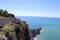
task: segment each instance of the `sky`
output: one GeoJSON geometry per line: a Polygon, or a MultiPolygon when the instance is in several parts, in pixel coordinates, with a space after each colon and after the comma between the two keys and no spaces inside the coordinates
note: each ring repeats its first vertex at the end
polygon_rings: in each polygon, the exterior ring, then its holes
{"type": "Polygon", "coordinates": [[[0,0],[0,9],[6,10],[11,13],[15,15],[16,16],[31,16],[44,17],[59,17],[60,19],[60,0],[0,0]]]}

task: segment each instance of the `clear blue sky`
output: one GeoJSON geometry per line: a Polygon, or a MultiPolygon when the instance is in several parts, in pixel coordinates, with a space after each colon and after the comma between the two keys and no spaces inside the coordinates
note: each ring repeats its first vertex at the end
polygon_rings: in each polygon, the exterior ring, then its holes
{"type": "Polygon", "coordinates": [[[9,12],[15,14],[17,16],[34,16],[47,17],[60,17],[60,0],[0,0],[0,9],[8,10],[9,12]]]}

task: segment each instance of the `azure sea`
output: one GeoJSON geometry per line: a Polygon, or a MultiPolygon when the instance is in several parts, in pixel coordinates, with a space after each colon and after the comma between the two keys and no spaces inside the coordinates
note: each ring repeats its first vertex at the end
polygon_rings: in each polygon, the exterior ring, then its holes
{"type": "Polygon", "coordinates": [[[60,40],[60,18],[55,18],[43,17],[35,17],[23,16],[15,16],[18,18],[24,21],[26,21],[29,26],[30,29],[33,29],[42,27],[42,30],[44,30],[40,32],[42,33],[36,36],[36,40],[60,40]]]}

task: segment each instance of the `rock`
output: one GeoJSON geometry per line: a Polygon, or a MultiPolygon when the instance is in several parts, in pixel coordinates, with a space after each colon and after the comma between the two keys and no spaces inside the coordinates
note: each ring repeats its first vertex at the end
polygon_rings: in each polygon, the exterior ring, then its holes
{"type": "Polygon", "coordinates": [[[0,40],[7,40],[7,38],[4,34],[0,34],[0,40]]]}
{"type": "Polygon", "coordinates": [[[36,28],[38,29],[34,29],[30,30],[30,38],[34,38],[35,37],[39,34],[40,34],[40,32],[42,28],[36,28]]]}

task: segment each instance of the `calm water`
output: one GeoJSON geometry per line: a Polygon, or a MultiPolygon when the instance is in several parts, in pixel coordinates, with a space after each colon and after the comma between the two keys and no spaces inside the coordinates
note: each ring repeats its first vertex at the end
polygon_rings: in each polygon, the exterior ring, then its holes
{"type": "Polygon", "coordinates": [[[42,30],[41,34],[37,35],[36,38],[38,40],[60,40],[60,18],[53,18],[41,17],[16,17],[18,18],[25,21],[29,24],[29,28],[32,29],[42,27],[43,31],[42,30]]]}

